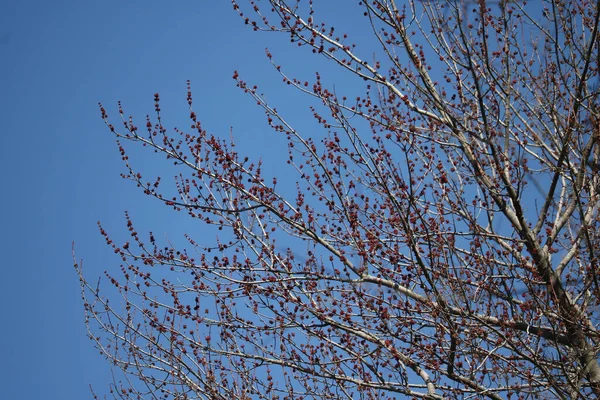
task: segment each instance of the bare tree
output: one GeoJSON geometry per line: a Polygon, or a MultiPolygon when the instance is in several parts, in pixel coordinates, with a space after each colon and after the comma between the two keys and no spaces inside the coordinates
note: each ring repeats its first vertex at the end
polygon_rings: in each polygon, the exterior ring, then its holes
{"type": "Polygon", "coordinates": [[[75,264],[81,280],[90,336],[103,353],[125,373],[112,387],[114,398],[235,399],[266,398],[492,398],[594,398],[600,396],[599,332],[600,174],[598,90],[600,2],[584,1],[418,1],[369,0],[343,12],[360,12],[375,44],[366,50],[352,44],[352,32],[338,33],[318,10],[320,1],[269,1],[232,2],[242,19],[255,30],[277,31],[289,35],[295,46],[306,47],[358,80],[353,87],[328,87],[319,74],[311,84],[285,74],[285,68],[275,67],[288,84],[314,99],[314,117],[323,130],[310,137],[294,128],[256,89],[234,74],[238,86],[259,102],[273,130],[287,139],[289,154],[281,173],[295,177],[295,192],[262,173],[261,163],[244,156],[231,140],[206,133],[192,108],[192,93],[187,92],[192,126],[189,132],[168,129],[162,121],[157,93],[155,114],[140,130],[119,106],[123,126],[114,126],[101,105],[102,116],[117,140],[130,180],[168,207],[222,230],[214,241],[186,236],[190,244],[179,250],[138,234],[127,217],[132,241],[118,245],[102,229],[107,241],[122,258],[121,271],[109,276],[122,301],[114,306],[75,264]],[[130,163],[125,145],[144,145],[180,167],[175,193],[145,179],[130,163]]]}

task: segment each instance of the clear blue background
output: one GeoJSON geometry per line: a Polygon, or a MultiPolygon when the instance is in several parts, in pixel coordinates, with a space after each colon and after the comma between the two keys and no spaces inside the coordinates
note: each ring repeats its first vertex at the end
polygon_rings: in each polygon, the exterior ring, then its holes
{"type": "MultiPolygon", "coordinates": [[[[182,229],[180,218],[165,212],[118,174],[124,170],[113,140],[100,118],[97,103],[102,101],[111,117],[116,117],[116,100],[122,100],[127,114],[135,115],[142,126],[144,114],[153,110],[153,93],[160,92],[169,126],[187,126],[186,79],[192,79],[196,110],[208,130],[227,137],[231,126],[243,150],[269,156],[280,143],[266,127],[264,116],[249,97],[236,88],[231,74],[237,68],[248,81],[257,82],[278,108],[293,111],[299,98],[281,82],[264,55],[266,45],[295,76],[311,78],[321,62],[310,56],[315,64],[308,69],[303,61],[309,50],[299,53],[286,36],[254,32],[241,21],[227,0],[140,1],[1,1],[0,5],[0,118],[2,178],[2,235],[1,242],[3,274],[0,291],[2,310],[0,392],[1,399],[90,399],[89,384],[100,394],[104,392],[111,377],[109,367],[85,335],[79,285],[71,257],[71,242],[76,241],[77,258],[83,258],[87,276],[93,280],[119,264],[98,233],[96,222],[100,220],[117,237],[125,233],[123,211],[129,209],[141,232],[150,228],[160,235],[202,232],[198,224],[182,229]]],[[[152,168],[157,158],[142,157],[137,165],[152,168]]],[[[301,122],[310,113],[291,116],[301,122]]],[[[353,19],[343,15],[345,23],[353,24],[353,19]]]]}
{"type": "MultiPolygon", "coordinates": [[[[210,235],[201,224],[171,212],[145,196],[132,184],[118,177],[124,169],[112,136],[101,119],[97,103],[102,102],[115,123],[117,101],[122,100],[126,114],[136,116],[137,126],[144,126],[144,114],[154,111],[153,93],[160,92],[166,125],[187,128],[186,80],[192,80],[195,110],[209,132],[228,138],[231,127],[240,153],[265,157],[265,175],[277,174],[284,185],[278,163],[286,154],[284,139],[268,129],[264,115],[251,98],[236,87],[231,75],[236,68],[246,81],[258,84],[269,100],[293,124],[317,140],[324,135],[312,121],[306,97],[287,88],[264,55],[265,46],[293,77],[311,81],[318,69],[325,82],[341,96],[364,95],[363,82],[357,82],[322,59],[290,44],[288,35],[255,32],[243,23],[228,0],[121,0],[93,1],[81,0],[0,0],[0,124],[2,236],[0,240],[3,271],[0,293],[2,324],[0,331],[0,399],[91,399],[90,383],[98,394],[104,394],[111,377],[109,366],[86,336],[79,284],[71,256],[71,244],[75,240],[77,257],[83,258],[86,276],[93,281],[107,271],[117,271],[119,263],[98,233],[98,220],[116,240],[125,239],[124,211],[128,209],[140,233],[152,229],[157,237],[180,242],[185,231],[197,240],[210,235]]],[[[317,2],[317,15],[336,26],[336,34],[351,31],[351,43],[357,43],[359,55],[370,61],[378,45],[369,42],[369,26],[354,0],[325,0],[317,2]]],[[[161,174],[166,182],[172,175],[158,157],[134,150],[131,159],[141,170],[161,174]]]]}

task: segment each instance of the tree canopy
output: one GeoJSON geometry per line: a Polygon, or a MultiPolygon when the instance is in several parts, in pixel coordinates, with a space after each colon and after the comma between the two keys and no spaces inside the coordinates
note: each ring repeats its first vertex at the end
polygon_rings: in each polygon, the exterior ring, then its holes
{"type": "Polygon", "coordinates": [[[266,176],[260,159],[249,158],[228,134],[207,133],[194,110],[191,88],[187,95],[191,125],[185,130],[173,129],[162,119],[159,93],[153,115],[141,120],[128,116],[119,104],[120,124],[101,106],[102,117],[116,139],[127,171],[124,175],[161,204],[218,230],[218,236],[187,237],[188,245],[180,248],[136,231],[133,220],[126,218],[131,240],[118,244],[101,228],[107,242],[122,259],[121,269],[108,270],[109,280],[120,296],[106,297],[77,261],[90,337],[112,363],[124,372],[110,389],[115,398],[229,399],[390,398],[588,399],[600,395],[599,345],[600,161],[598,91],[600,1],[416,1],[372,0],[349,4],[339,1],[338,19],[346,13],[362,13],[360,32],[370,32],[369,47],[355,45],[352,30],[343,33],[327,22],[331,16],[320,12],[320,1],[264,1],[232,1],[233,7],[252,31],[274,31],[288,36],[304,57],[321,57],[357,83],[347,87],[331,86],[318,72],[311,82],[288,75],[272,53],[274,79],[283,78],[290,88],[304,93],[320,130],[300,131],[253,86],[234,73],[236,84],[257,102],[276,136],[286,139],[288,152],[276,176],[266,176]],[[175,165],[174,191],[159,179],[147,180],[129,159],[128,146],[145,146],[175,165]]]}

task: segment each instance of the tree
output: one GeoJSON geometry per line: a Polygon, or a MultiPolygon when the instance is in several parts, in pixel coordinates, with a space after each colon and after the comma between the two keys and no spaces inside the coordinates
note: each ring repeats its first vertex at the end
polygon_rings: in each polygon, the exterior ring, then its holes
{"type": "Polygon", "coordinates": [[[582,0],[521,2],[410,1],[401,5],[392,0],[359,2],[365,25],[371,31],[373,48],[363,50],[352,44],[352,33],[339,33],[320,19],[317,2],[273,0],[232,6],[253,30],[277,31],[356,78],[356,85],[333,90],[318,74],[312,84],[289,76],[273,61],[276,70],[289,85],[317,100],[312,109],[322,131],[310,137],[296,129],[253,87],[234,74],[238,86],[256,100],[276,134],[285,137],[289,148],[285,177],[295,176],[295,191],[263,173],[260,160],[249,160],[230,140],[206,133],[192,108],[192,93],[188,92],[191,129],[171,132],[162,121],[157,93],[155,114],[142,130],[118,108],[124,125],[117,129],[101,105],[102,118],[115,136],[130,178],[146,193],[171,208],[219,229],[219,236],[206,244],[186,235],[189,245],[182,249],[159,244],[152,234],[145,240],[126,218],[132,241],[117,245],[103,229],[107,242],[122,259],[121,272],[109,276],[121,296],[123,308],[116,307],[83,275],[80,262],[75,265],[81,280],[90,337],[126,378],[113,387],[114,397],[242,399],[255,398],[491,398],[590,398],[600,396],[599,324],[600,178],[596,167],[600,161],[598,91],[600,3],[582,0]],[[127,156],[126,145],[144,145],[179,167],[175,193],[142,178],[127,156]]]}

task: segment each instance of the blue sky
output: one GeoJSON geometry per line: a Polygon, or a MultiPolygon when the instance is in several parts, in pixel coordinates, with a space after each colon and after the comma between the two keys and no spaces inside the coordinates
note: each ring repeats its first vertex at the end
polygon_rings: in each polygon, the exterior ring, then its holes
{"type": "MultiPolygon", "coordinates": [[[[269,34],[256,34],[243,24],[228,1],[110,1],[96,2],[68,0],[51,2],[6,0],[0,3],[0,108],[2,130],[3,224],[2,247],[4,275],[1,282],[2,328],[1,398],[10,399],[90,399],[89,383],[101,394],[111,377],[108,366],[86,337],[78,281],[72,266],[71,244],[73,240],[89,277],[100,276],[105,269],[118,267],[118,262],[104,243],[95,224],[99,219],[115,236],[125,232],[123,210],[129,210],[142,228],[173,234],[184,233],[170,217],[157,211],[155,204],[118,176],[123,168],[113,140],[100,118],[97,103],[103,101],[110,115],[116,116],[116,101],[122,100],[127,112],[141,118],[153,109],[153,93],[160,92],[171,125],[187,124],[186,79],[193,81],[196,110],[209,130],[227,135],[230,127],[247,135],[246,146],[259,143],[261,151],[269,151],[264,119],[249,97],[236,88],[231,76],[235,69],[282,101],[281,107],[292,106],[294,101],[281,93],[282,85],[263,54],[266,45],[282,48],[276,55],[285,59],[294,48],[282,45],[286,37],[269,34]]],[[[142,158],[140,162],[151,163],[153,158],[142,158]]]]}
{"type": "MultiPolygon", "coordinates": [[[[96,2],[68,0],[51,2],[6,0],[0,3],[0,111],[3,143],[0,147],[4,186],[2,197],[3,225],[2,247],[4,274],[0,293],[4,322],[0,335],[2,346],[1,399],[90,399],[89,384],[103,394],[111,377],[108,365],[86,337],[78,279],[72,266],[71,243],[75,241],[78,258],[83,258],[87,276],[91,279],[117,267],[119,263],[98,233],[97,220],[118,239],[126,233],[123,211],[128,210],[141,233],[151,229],[158,235],[176,240],[186,231],[193,237],[202,236],[203,228],[167,211],[139,192],[134,185],[118,177],[124,169],[112,137],[100,118],[97,103],[102,101],[110,116],[117,117],[116,104],[121,99],[126,112],[141,121],[146,113],[153,111],[153,93],[160,92],[167,126],[187,126],[186,79],[192,81],[196,111],[208,131],[228,137],[231,126],[240,151],[273,159],[284,143],[267,128],[263,113],[232,81],[232,72],[237,69],[245,80],[258,84],[267,97],[291,122],[308,128],[311,114],[301,96],[285,86],[264,55],[265,46],[270,48],[277,60],[294,76],[307,79],[318,69],[326,82],[345,82],[343,76],[335,75],[315,56],[288,43],[288,36],[253,32],[239,18],[227,0],[181,0],[170,2],[133,0],[96,2]]],[[[162,164],[140,152],[132,161],[146,171],[161,172],[162,164]]],[[[356,28],[353,10],[345,8],[338,22],[356,28]]],[[[330,0],[318,6],[334,8],[343,2],[330,0]]],[[[266,173],[276,173],[276,164],[267,162],[266,173]]],[[[311,137],[321,133],[308,131],[311,137]]]]}

